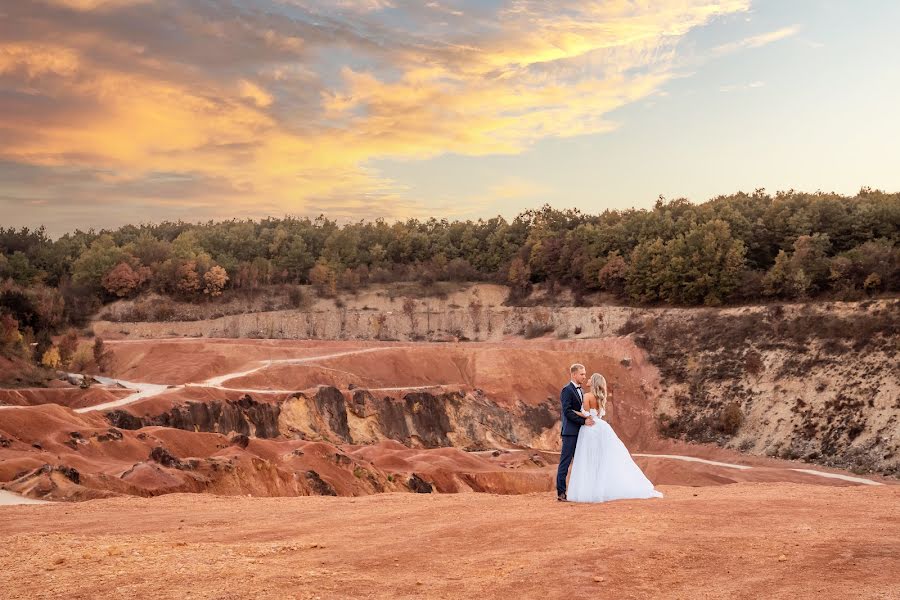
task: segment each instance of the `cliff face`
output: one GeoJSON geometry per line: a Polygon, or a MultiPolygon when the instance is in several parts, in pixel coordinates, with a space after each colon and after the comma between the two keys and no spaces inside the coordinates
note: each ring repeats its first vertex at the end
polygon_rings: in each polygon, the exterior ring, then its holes
{"type": "Polygon", "coordinates": [[[770,306],[724,310],[637,312],[619,332],[631,334],[661,371],[656,412],[660,433],[672,437],[701,442],[711,442],[749,453],[795,459],[862,472],[899,476],[900,470],[900,301],[882,301],[865,303],[770,306]]]}
{"type": "Polygon", "coordinates": [[[504,306],[509,290],[503,286],[480,284],[463,288],[444,297],[407,298],[376,289],[338,299],[320,299],[304,309],[234,314],[211,319],[200,318],[159,322],[123,322],[130,314],[127,301],[108,307],[103,314],[105,318],[94,322],[93,327],[95,333],[106,338],[130,337],[139,339],[172,336],[224,338],[433,341],[463,340],[480,341],[500,341],[509,336],[537,337],[549,333],[561,338],[595,338],[607,335],[625,322],[630,314],[629,309],[620,307],[528,306],[504,306]]]}
{"type": "Polygon", "coordinates": [[[500,406],[486,397],[480,390],[467,393],[460,391],[412,391],[396,397],[358,389],[343,392],[335,387],[322,386],[314,390],[296,393],[281,401],[259,403],[248,394],[237,400],[218,400],[180,403],[159,414],[139,416],[122,409],[110,411],[106,415],[112,426],[133,431],[148,426],[168,427],[187,431],[232,434],[268,439],[277,437],[359,445],[391,440],[413,448],[457,447],[469,450],[481,450],[498,446],[541,447],[551,431],[558,431],[559,408],[557,402],[550,400],[536,406],[519,403],[512,408],[500,406]]]}

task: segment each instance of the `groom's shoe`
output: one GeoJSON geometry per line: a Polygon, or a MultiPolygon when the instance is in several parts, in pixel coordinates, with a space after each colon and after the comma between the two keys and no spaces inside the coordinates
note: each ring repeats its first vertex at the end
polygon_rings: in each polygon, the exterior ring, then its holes
{"type": "Polygon", "coordinates": [[[561,494],[560,493],[557,497],[557,500],[561,502],[566,502],[568,501],[565,493],[561,494]]]}

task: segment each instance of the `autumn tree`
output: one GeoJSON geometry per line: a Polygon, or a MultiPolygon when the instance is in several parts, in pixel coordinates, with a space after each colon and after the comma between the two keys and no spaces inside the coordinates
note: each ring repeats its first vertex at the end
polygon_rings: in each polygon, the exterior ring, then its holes
{"type": "Polygon", "coordinates": [[[310,269],[309,276],[310,283],[315,286],[319,294],[325,296],[333,296],[336,292],[336,278],[334,270],[324,262],[318,262],[310,269]]]}
{"type": "Polygon", "coordinates": [[[196,294],[201,288],[200,277],[197,268],[197,263],[193,260],[188,260],[178,266],[176,274],[176,288],[179,293],[186,296],[191,296],[196,294]]]}
{"type": "Polygon", "coordinates": [[[78,334],[74,329],[70,328],[63,336],[58,343],[61,365],[67,368],[78,346],[78,334]]]}
{"type": "Polygon", "coordinates": [[[220,296],[224,288],[228,281],[228,275],[224,268],[217,265],[210,268],[204,275],[204,280],[205,284],[204,293],[214,297],[220,296]]]}
{"type": "Polygon", "coordinates": [[[18,321],[9,314],[3,313],[0,317],[0,351],[5,354],[19,354],[21,349],[21,345],[23,341],[23,337],[18,328],[18,321]]]}
{"type": "Polygon", "coordinates": [[[47,368],[54,369],[58,369],[61,364],[60,354],[58,348],[55,346],[51,346],[42,356],[41,361],[41,365],[47,368]]]}
{"type": "Polygon", "coordinates": [[[601,289],[617,294],[622,294],[624,293],[628,275],[628,265],[624,258],[616,250],[607,256],[603,265],[599,270],[597,279],[601,289]]]}
{"type": "Polygon", "coordinates": [[[133,293],[141,282],[141,277],[132,267],[128,262],[121,262],[105,275],[102,281],[102,285],[104,290],[113,295],[120,298],[126,297],[133,293]]]}
{"type": "Polygon", "coordinates": [[[521,257],[516,257],[511,262],[507,274],[506,280],[508,285],[517,293],[521,294],[525,292],[530,284],[531,272],[527,263],[521,257]]]}
{"type": "Polygon", "coordinates": [[[94,362],[101,373],[106,372],[110,365],[112,357],[112,352],[106,348],[104,341],[101,336],[95,338],[92,351],[94,362]]]}

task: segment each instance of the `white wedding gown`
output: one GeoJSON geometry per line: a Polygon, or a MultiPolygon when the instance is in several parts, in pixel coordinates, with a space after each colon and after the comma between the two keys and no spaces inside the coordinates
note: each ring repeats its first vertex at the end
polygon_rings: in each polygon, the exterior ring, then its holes
{"type": "Polygon", "coordinates": [[[567,493],[567,500],[577,502],[603,502],[612,500],[662,497],[661,493],[655,490],[653,486],[633,460],[628,450],[615,433],[610,425],[602,419],[605,410],[598,415],[596,408],[589,411],[594,421],[594,426],[582,426],[579,431],[567,493]]]}

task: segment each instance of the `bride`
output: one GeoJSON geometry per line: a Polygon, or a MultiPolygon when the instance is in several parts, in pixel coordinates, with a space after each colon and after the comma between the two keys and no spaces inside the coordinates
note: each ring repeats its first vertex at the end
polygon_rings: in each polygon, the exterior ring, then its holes
{"type": "Polygon", "coordinates": [[[619,439],[609,424],[603,419],[608,395],[606,379],[598,373],[594,373],[590,380],[590,394],[585,393],[581,416],[593,418],[594,425],[581,427],[579,431],[568,489],[567,500],[577,502],[603,502],[617,499],[662,497],[632,459],[628,450],[619,439]]]}

